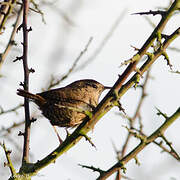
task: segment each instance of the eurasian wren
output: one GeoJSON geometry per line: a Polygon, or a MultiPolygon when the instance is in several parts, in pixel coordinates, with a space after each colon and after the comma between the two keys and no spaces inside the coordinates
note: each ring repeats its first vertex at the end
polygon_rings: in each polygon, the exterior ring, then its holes
{"type": "Polygon", "coordinates": [[[94,80],[88,79],[82,79],[84,80],[79,80],[72,83],[64,87],[50,90],[41,93],[33,94],[21,89],[18,89],[17,92],[18,95],[31,99],[35,104],[37,104],[45,117],[50,120],[50,122],[53,126],[66,127],[73,127],[81,123],[86,116],[85,111],[89,111],[92,112],[94,108],[98,105],[98,101],[101,94],[105,89],[110,89],[110,87],[103,86],[102,84],[94,80]]]}

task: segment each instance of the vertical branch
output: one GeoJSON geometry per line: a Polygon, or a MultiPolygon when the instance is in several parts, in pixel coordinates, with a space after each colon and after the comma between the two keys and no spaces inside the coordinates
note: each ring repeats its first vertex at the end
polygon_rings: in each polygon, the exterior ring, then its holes
{"type": "MultiPolygon", "coordinates": [[[[28,91],[29,87],[29,72],[27,60],[28,52],[28,35],[27,22],[27,18],[29,6],[29,0],[23,0],[23,21],[22,25],[23,31],[23,57],[22,55],[23,60],[24,76],[24,89],[28,91]]],[[[25,124],[24,141],[23,153],[23,157],[22,161],[24,162],[28,162],[29,160],[29,150],[30,132],[30,127],[31,123],[30,118],[29,105],[29,101],[26,97],[24,101],[25,113],[25,124]]]]}

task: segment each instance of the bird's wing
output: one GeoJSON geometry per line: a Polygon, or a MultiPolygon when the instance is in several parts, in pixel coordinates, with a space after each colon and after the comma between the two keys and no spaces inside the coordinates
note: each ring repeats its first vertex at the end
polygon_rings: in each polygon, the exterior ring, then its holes
{"type": "Polygon", "coordinates": [[[74,107],[77,106],[77,105],[85,110],[87,110],[92,111],[95,107],[92,105],[91,104],[79,99],[74,98],[76,97],[70,97],[72,98],[67,97],[67,95],[66,90],[60,91],[63,89],[62,88],[56,89],[55,89],[48,91],[36,94],[39,95],[45,99],[46,99],[47,102],[54,104],[58,104],[66,106],[70,106],[74,107]]]}

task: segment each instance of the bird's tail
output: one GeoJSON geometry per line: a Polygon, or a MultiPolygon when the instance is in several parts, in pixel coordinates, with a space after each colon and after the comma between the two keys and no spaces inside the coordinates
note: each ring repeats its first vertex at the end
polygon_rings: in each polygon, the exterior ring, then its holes
{"type": "Polygon", "coordinates": [[[17,94],[20,96],[28,98],[35,102],[37,105],[43,105],[46,101],[44,98],[39,95],[35,94],[33,94],[25,90],[21,89],[17,89],[17,94]]]}

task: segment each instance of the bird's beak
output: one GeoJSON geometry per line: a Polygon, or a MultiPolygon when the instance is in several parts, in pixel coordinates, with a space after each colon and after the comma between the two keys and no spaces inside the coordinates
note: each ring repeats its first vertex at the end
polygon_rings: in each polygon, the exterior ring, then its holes
{"type": "Polygon", "coordinates": [[[104,86],[104,89],[111,89],[113,87],[104,86]]]}

